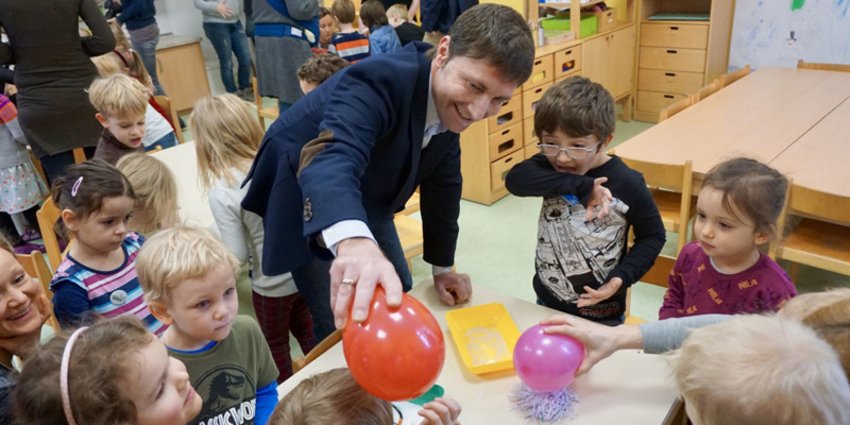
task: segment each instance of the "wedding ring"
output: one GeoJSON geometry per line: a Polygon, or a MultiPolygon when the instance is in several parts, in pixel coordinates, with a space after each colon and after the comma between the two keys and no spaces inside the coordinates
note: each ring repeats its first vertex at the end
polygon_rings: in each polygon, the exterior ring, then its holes
{"type": "Polygon", "coordinates": [[[352,278],[343,278],[341,282],[342,285],[354,285],[356,284],[356,280],[352,278]]]}

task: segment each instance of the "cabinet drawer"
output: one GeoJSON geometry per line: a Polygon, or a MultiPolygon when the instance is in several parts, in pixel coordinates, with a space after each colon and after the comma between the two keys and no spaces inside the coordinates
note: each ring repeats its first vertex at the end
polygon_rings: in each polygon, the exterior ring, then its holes
{"type": "Polygon", "coordinates": [[[655,47],[640,47],[640,68],[680,71],[699,72],[703,72],[705,67],[706,55],[706,50],[655,47]]]}
{"type": "Polygon", "coordinates": [[[648,91],[638,90],[637,99],[637,110],[647,112],[658,113],[669,105],[687,97],[688,96],[679,93],[661,92],[648,91]]]}
{"type": "Polygon", "coordinates": [[[540,150],[537,146],[536,144],[526,144],[523,150],[526,159],[533,157],[536,154],[540,152],[540,150]]]}
{"type": "Polygon", "coordinates": [[[529,78],[523,86],[523,90],[527,90],[553,81],[553,55],[548,54],[534,60],[531,74],[529,78]]]}
{"type": "Polygon", "coordinates": [[[490,164],[491,172],[490,176],[491,182],[491,191],[495,191],[504,188],[505,184],[504,182],[506,174],[512,167],[523,159],[524,152],[520,150],[505,157],[493,162],[490,164]]]}
{"type": "Polygon", "coordinates": [[[497,115],[488,118],[488,132],[493,133],[521,122],[522,118],[522,95],[518,93],[513,95],[509,101],[500,109],[497,115]]]}
{"type": "Polygon", "coordinates": [[[534,117],[528,117],[530,118],[525,118],[523,122],[524,142],[525,145],[532,144],[537,145],[538,141],[537,135],[535,134],[534,127],[534,117]]]}
{"type": "Polygon", "coordinates": [[[688,95],[696,92],[703,86],[703,73],[664,70],[640,69],[638,77],[638,90],[666,92],[673,92],[688,95]]]}
{"type": "Polygon", "coordinates": [[[523,102],[523,118],[533,117],[536,104],[542,97],[545,92],[552,86],[552,82],[530,90],[524,91],[522,96],[523,102]]]}
{"type": "Polygon", "coordinates": [[[514,125],[503,129],[489,135],[489,160],[493,161],[506,155],[518,150],[523,146],[522,139],[523,135],[522,128],[522,123],[519,122],[514,125]]]}
{"type": "Polygon", "coordinates": [[[569,73],[577,71],[581,69],[581,45],[577,45],[566,49],[558,51],[553,54],[554,68],[554,79],[558,79],[569,73]]]}
{"type": "Polygon", "coordinates": [[[694,25],[671,23],[664,24],[660,23],[642,23],[641,27],[640,42],[641,46],[646,46],[672,48],[706,49],[708,38],[708,25],[694,25]]]}

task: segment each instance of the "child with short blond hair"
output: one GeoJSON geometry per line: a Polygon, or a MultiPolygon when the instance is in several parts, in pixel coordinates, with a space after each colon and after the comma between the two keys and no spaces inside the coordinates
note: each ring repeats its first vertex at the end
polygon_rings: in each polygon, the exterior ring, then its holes
{"type": "Polygon", "coordinates": [[[408,21],[409,10],[403,3],[396,3],[389,7],[386,12],[389,25],[393,27],[401,43],[402,47],[413,41],[422,41],[425,34],[421,27],[408,21]]]}
{"type": "Polygon", "coordinates": [[[207,190],[210,207],[221,238],[241,264],[250,264],[250,279],[252,287],[252,301],[257,319],[271,351],[282,381],[292,375],[292,361],[290,353],[290,330],[305,354],[317,344],[313,331],[314,324],[306,300],[298,293],[291,274],[265,275],[262,271],[262,249],[265,232],[262,219],[257,215],[243,209],[240,204],[250,187],[250,181],[243,183],[263,136],[263,131],[250,104],[229,93],[220,96],[202,98],[197,102],[189,119],[195,143],[200,183],[207,190]]]}
{"type": "Polygon", "coordinates": [[[277,370],[267,344],[257,323],[248,316],[237,316],[238,302],[236,287],[236,275],[239,263],[224,244],[207,230],[187,227],[175,227],[163,230],[148,239],[138,258],[140,281],[153,314],[171,327],[161,337],[171,355],[185,363],[192,383],[204,401],[200,414],[192,424],[223,423],[235,410],[243,415],[244,424],[266,424],[277,402],[277,370]]]}
{"type": "Polygon", "coordinates": [[[136,195],[136,200],[133,215],[128,224],[130,231],[136,232],[149,237],[159,230],[177,225],[180,220],[178,214],[177,195],[178,197],[176,178],[173,173],[164,163],[153,156],[141,153],[132,153],[119,159],[116,166],[127,178],[131,184],[136,195]]]}
{"type": "Polygon", "coordinates": [[[96,79],[89,88],[89,100],[97,111],[96,118],[104,127],[93,158],[103,160],[112,165],[116,163],[120,157],[132,152],[144,152],[142,140],[145,133],[145,113],[148,106],[148,93],[145,87],[137,80],[122,74],[114,74],[107,77],[96,79]]]}
{"type": "Polygon", "coordinates": [[[335,54],[351,63],[356,62],[370,56],[370,47],[369,38],[360,33],[354,26],[354,22],[357,18],[354,6],[352,0],[334,0],[330,10],[337,22],[338,32],[334,34],[328,48],[329,53],[335,54]]]}
{"type": "MultiPolygon", "coordinates": [[[[283,397],[270,420],[268,425],[314,425],[337,424],[382,425],[401,423],[402,418],[396,416],[399,411],[390,403],[368,393],[359,386],[348,369],[338,368],[314,375],[301,382],[291,391],[283,397]]],[[[418,425],[459,425],[458,417],[461,411],[460,405],[452,398],[438,398],[422,406],[418,414],[425,419],[418,425]]]]}
{"type": "Polygon", "coordinates": [[[798,294],[786,272],[773,260],[759,250],[759,245],[768,244],[777,233],[776,224],[784,204],[787,185],[787,179],[775,169],[750,158],[735,158],[717,165],[706,174],[698,197],[693,232],[695,240],[683,247],[668,279],[668,288],[658,315],[660,319],[706,314],[735,314],[777,311],[787,301],[798,294]]]}
{"type": "Polygon", "coordinates": [[[505,181],[508,191],[519,196],[541,196],[543,200],[539,221],[533,285],[539,304],[591,320],[611,325],[621,324],[625,310],[627,289],[650,269],[665,243],[665,231],[656,205],[641,175],[628,167],[619,157],[606,155],[607,148],[613,137],[615,118],[613,98],[604,87],[583,77],[573,77],[557,83],[546,92],[537,104],[534,119],[535,133],[539,136],[541,153],[518,164],[508,174],[505,181]],[[630,248],[626,242],[631,228],[634,232],[634,244],[630,248]]]}

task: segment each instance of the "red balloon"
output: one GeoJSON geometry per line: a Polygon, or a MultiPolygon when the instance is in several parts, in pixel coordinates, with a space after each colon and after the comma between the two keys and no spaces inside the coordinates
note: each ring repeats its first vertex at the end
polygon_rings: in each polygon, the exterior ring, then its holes
{"type": "Polygon", "coordinates": [[[396,308],[389,308],[386,304],[386,295],[382,287],[377,286],[368,319],[360,324],[349,320],[343,332],[343,349],[348,366],[355,380],[369,393],[387,401],[407,400],[418,397],[428,391],[439,377],[445,358],[444,338],[440,326],[425,305],[404,293],[401,305],[396,308]]]}

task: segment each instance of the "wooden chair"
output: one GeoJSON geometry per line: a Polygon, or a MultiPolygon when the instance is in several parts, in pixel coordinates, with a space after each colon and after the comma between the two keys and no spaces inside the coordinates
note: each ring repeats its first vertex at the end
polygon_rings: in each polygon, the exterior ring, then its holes
{"type": "Polygon", "coordinates": [[[30,156],[31,161],[33,164],[35,170],[39,175],[44,183],[49,189],[48,180],[42,164],[38,158],[29,146],[26,147],[30,156]]]}
{"type": "Polygon", "coordinates": [[[660,112],[659,122],[663,121],[688,108],[695,102],[691,95],[668,106],[660,112]]]}
{"type": "Polygon", "coordinates": [[[154,96],[154,101],[164,110],[169,114],[170,119],[174,126],[175,130],[175,135],[177,139],[179,144],[185,143],[183,132],[180,126],[179,117],[177,111],[172,103],[170,98],[162,95],[154,96]]]}
{"type": "Polygon", "coordinates": [[[718,91],[723,87],[721,82],[717,78],[715,80],[698,90],[693,96],[693,102],[695,103],[705,99],[718,91]]]}
{"type": "Polygon", "coordinates": [[[342,340],[342,330],[337,329],[320,342],[308,353],[303,357],[293,360],[292,365],[294,374],[296,373],[342,340]]]}
{"type": "MultiPolygon", "coordinates": [[[[652,268],[639,279],[639,281],[645,283],[664,288],[668,288],[668,278],[675,264],[676,259],[672,257],[664,255],[660,255],[656,260],[652,268]]],[[[631,294],[632,288],[627,289],[625,320],[625,324],[635,324],[646,323],[646,319],[635,316],[631,314],[631,294]]]]}
{"type": "Polygon", "coordinates": [[[264,130],[266,127],[265,119],[276,120],[279,116],[279,111],[277,106],[266,108],[263,107],[263,101],[258,88],[258,82],[256,77],[252,77],[252,86],[254,94],[255,104],[257,108],[257,116],[264,130]]]}
{"type": "MultiPolygon", "coordinates": [[[[777,228],[788,235],[784,238],[775,238],[770,247],[769,254],[775,258],[789,261],[795,264],[801,264],[850,276],[850,198],[823,192],[792,184],[786,201],[787,205],[779,220],[777,228]]],[[[792,267],[792,281],[794,276],[792,267]]]]}
{"type": "MultiPolygon", "coordinates": [[[[16,254],[16,258],[28,275],[38,280],[41,284],[47,297],[52,299],[52,293],[50,290],[50,283],[52,279],[52,274],[44,258],[43,254],[39,251],[33,251],[29,254],[16,254]]],[[[47,323],[53,329],[56,334],[60,329],[58,322],[52,314],[47,323]]]]}
{"type": "Polygon", "coordinates": [[[805,69],[822,70],[833,71],[846,72],[850,72],[850,64],[838,64],[818,63],[806,62],[802,59],[797,61],[797,69],[805,69]]]}
{"type": "Polygon", "coordinates": [[[83,148],[76,148],[71,152],[73,152],[74,162],[75,164],[79,164],[84,162],[87,160],[85,152],[83,148]]]}
{"type": "Polygon", "coordinates": [[[412,271],[412,264],[411,259],[417,255],[421,255],[424,251],[424,240],[422,227],[422,223],[418,220],[407,215],[395,215],[394,221],[401,245],[410,270],[412,271]]]}
{"type": "Polygon", "coordinates": [[[676,252],[677,256],[688,239],[689,223],[695,204],[693,193],[692,161],[688,160],[683,165],[673,165],[648,162],[624,158],[621,158],[629,167],[643,174],[644,179],[653,196],[660,213],[666,231],[676,233],[678,237],[676,252]]]}
{"type": "Polygon", "coordinates": [[[55,227],[57,223],[61,218],[61,212],[54,202],[52,197],[48,197],[36,214],[39,227],[45,247],[51,269],[55,271],[62,261],[63,254],[59,247],[57,235],[55,231],[55,227]]]}
{"type": "Polygon", "coordinates": [[[746,76],[751,72],[751,68],[749,64],[748,64],[743,67],[733,72],[721,75],[718,79],[721,88],[725,87],[733,83],[746,76]]]}

